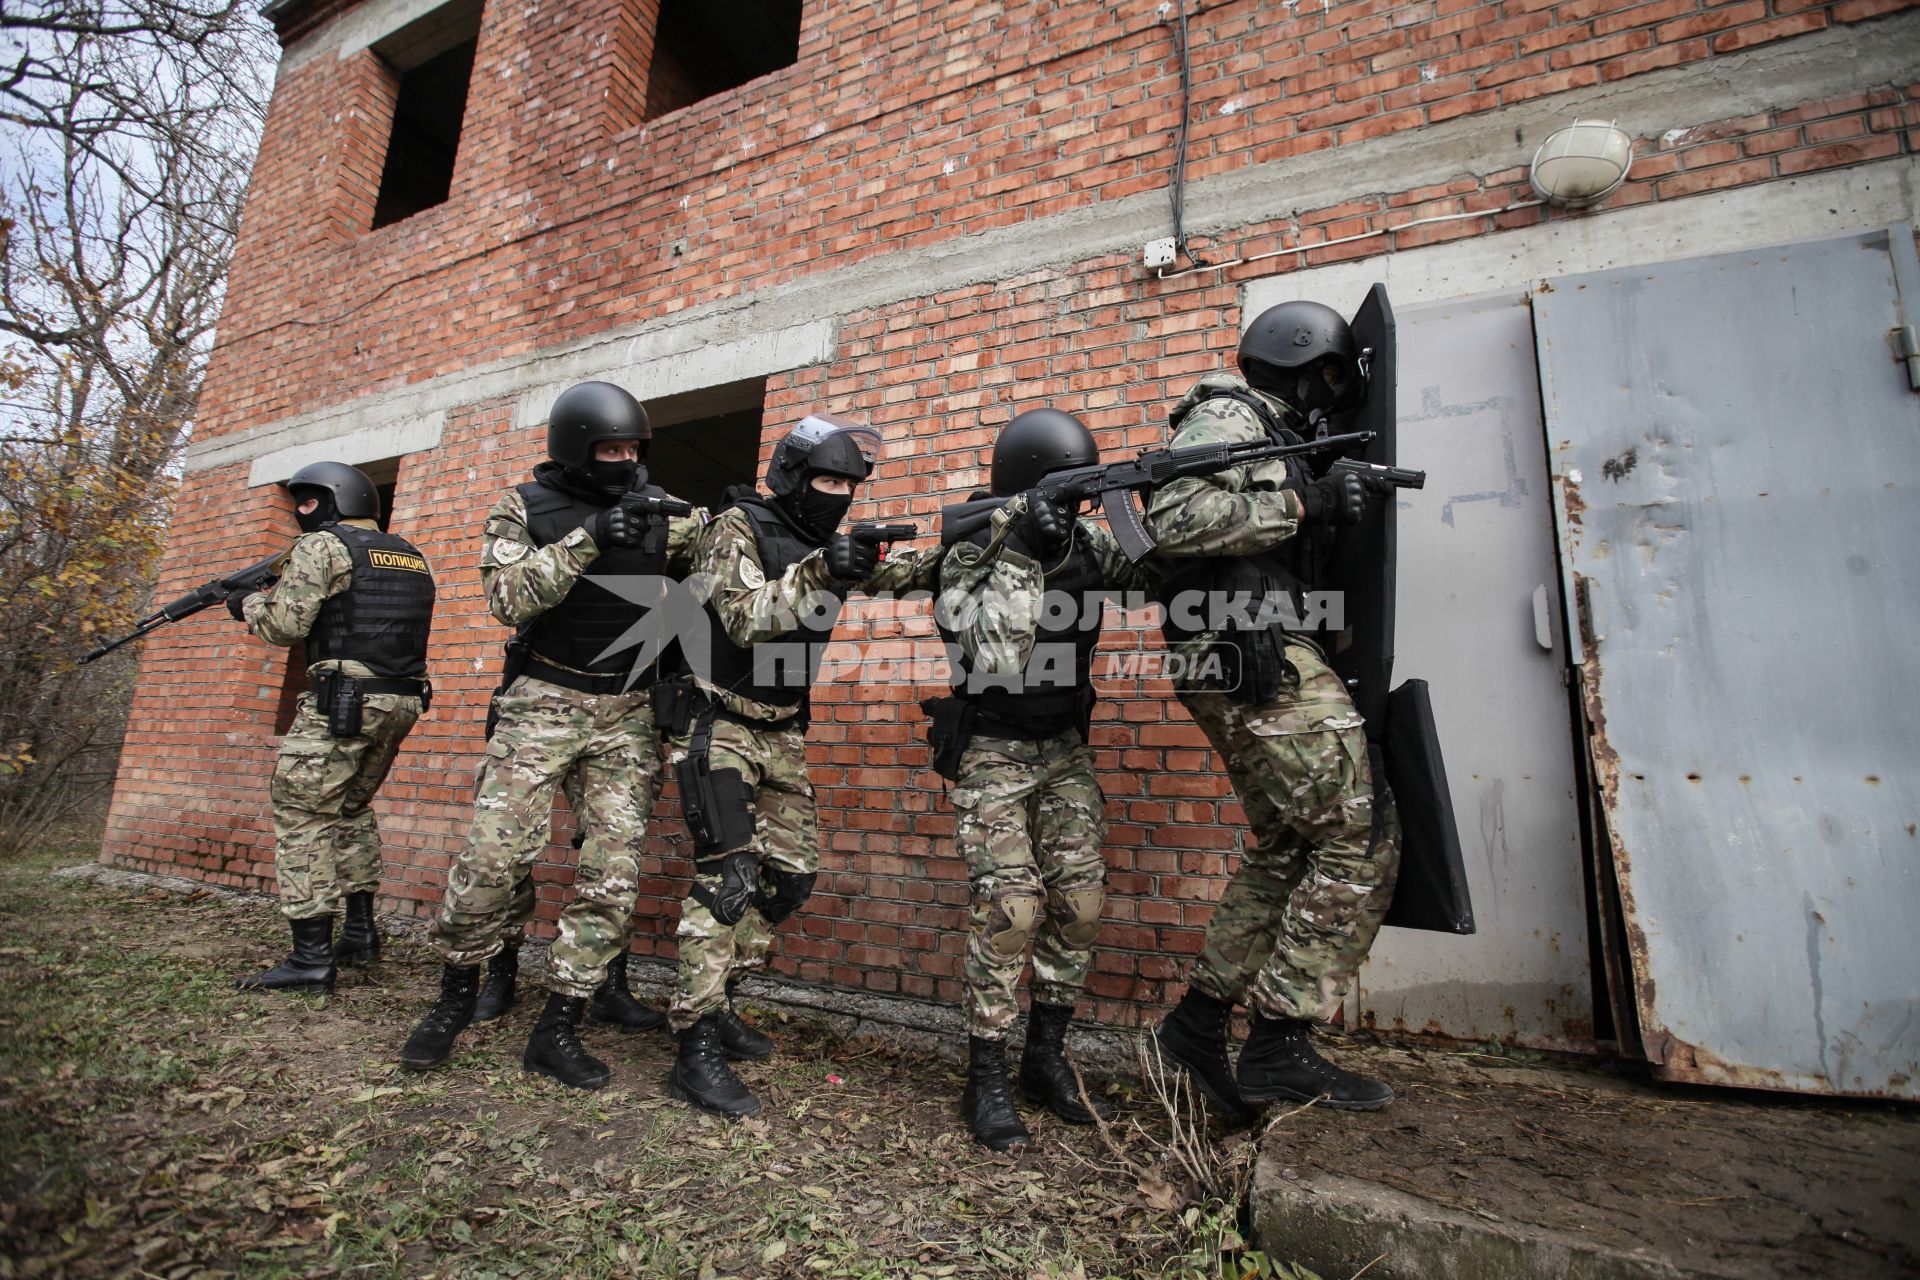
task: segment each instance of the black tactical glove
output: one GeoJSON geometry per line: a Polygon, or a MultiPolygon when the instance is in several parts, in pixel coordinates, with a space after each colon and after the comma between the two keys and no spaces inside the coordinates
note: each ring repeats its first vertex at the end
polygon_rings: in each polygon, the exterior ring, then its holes
{"type": "Polygon", "coordinates": [[[845,532],[835,535],[826,545],[826,563],[829,573],[835,580],[845,582],[862,582],[872,576],[879,564],[880,550],[878,544],[862,541],[845,532]]]}
{"type": "Polygon", "coordinates": [[[1037,488],[1022,495],[1027,506],[1018,530],[1023,548],[1036,553],[1045,553],[1056,549],[1067,541],[1073,530],[1072,518],[1061,506],[1046,496],[1037,488]]]}
{"type": "Polygon", "coordinates": [[[639,545],[643,534],[643,528],[623,506],[617,504],[587,518],[581,526],[589,535],[599,549],[604,550],[616,547],[629,548],[639,545]]]}
{"type": "Polygon", "coordinates": [[[225,599],[225,604],[228,611],[235,620],[245,622],[244,603],[246,599],[256,592],[251,588],[240,588],[228,593],[225,599]]]}
{"type": "Polygon", "coordinates": [[[1315,479],[1291,476],[1284,487],[1297,493],[1304,503],[1304,523],[1352,525],[1364,520],[1366,509],[1366,489],[1360,477],[1350,472],[1342,472],[1315,479]]]}

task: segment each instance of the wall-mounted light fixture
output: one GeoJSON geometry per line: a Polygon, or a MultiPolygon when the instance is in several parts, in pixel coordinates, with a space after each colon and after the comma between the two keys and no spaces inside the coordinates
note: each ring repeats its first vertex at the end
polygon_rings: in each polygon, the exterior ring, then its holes
{"type": "Polygon", "coordinates": [[[1535,152],[1530,171],[1531,186],[1543,199],[1558,207],[1581,208],[1595,204],[1617,189],[1626,178],[1632,159],[1632,139],[1612,122],[1578,121],[1549,135],[1535,152]]]}

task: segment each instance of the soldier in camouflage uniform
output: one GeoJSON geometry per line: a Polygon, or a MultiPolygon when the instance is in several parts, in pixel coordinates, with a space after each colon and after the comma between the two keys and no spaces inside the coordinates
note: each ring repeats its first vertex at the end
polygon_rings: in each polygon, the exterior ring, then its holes
{"type": "Polygon", "coordinates": [[[426,703],[426,652],[435,596],[429,565],[410,542],[378,529],[379,497],[371,481],[354,467],[328,462],[301,468],[288,483],[303,536],[293,544],[270,593],[239,591],[227,597],[227,607],[253,634],[276,645],[305,641],[310,690],[300,697],[294,721],[281,742],[271,785],[279,893],[293,933],[293,953],[279,965],[239,981],[240,987],[327,993],[333,986],[336,964],[374,961],[381,946],[371,907],[383,868],[377,826],[369,804],[426,703]],[[346,921],[337,946],[332,938],[333,913],[344,895],[346,921]]]}
{"type": "Polygon", "coordinates": [[[637,893],[639,848],[660,782],[659,740],[649,702],[650,683],[632,650],[649,601],[666,573],[683,573],[704,514],[669,519],[662,505],[673,501],[646,481],[641,459],[650,431],[644,408],[622,388],[591,381],[569,389],[556,400],[549,417],[549,461],[536,468],[533,481],[503,495],[486,518],[481,557],[481,580],[492,614],[517,631],[504,688],[497,694],[468,843],[450,871],[445,898],[429,940],[444,962],[441,995],[402,1050],[401,1066],[418,1071],[442,1064],[475,1010],[480,965],[500,955],[530,908],[530,867],[548,842],[554,793],[567,787],[583,837],[573,899],[563,910],[550,955],[549,996],[522,1058],[527,1069],[574,1087],[598,1088],[610,1078],[606,1065],[584,1051],[576,1033],[588,1005],[632,1003],[624,984],[629,921],[637,893]]]}
{"type": "Polygon", "coordinates": [[[685,710],[685,725],[673,727],[672,756],[694,848],[695,878],[678,926],[678,987],[668,1014],[681,1046],[667,1083],[670,1094],[703,1109],[735,1117],[757,1113],[761,1105],[726,1062],[770,1056],[773,1042],[738,1017],[730,992],[741,976],[766,965],[775,929],[806,903],[820,862],[815,802],[806,762],[807,695],[845,595],[857,583],[870,592],[931,588],[937,552],[903,555],[881,564],[879,544],[839,530],[858,484],[870,474],[877,432],[827,415],[811,415],[777,445],[766,476],[771,495],[737,494],[703,532],[695,567],[710,583],[707,653],[689,653],[692,675],[670,685],[673,700],[685,710]]]}
{"type": "MultiPolygon", "coordinates": [[[[1235,1114],[1277,1099],[1323,1100],[1335,1108],[1378,1109],[1392,1100],[1391,1088],[1336,1067],[1314,1051],[1308,1031],[1332,1018],[1383,922],[1398,868],[1398,825],[1383,783],[1372,774],[1362,720],[1340,678],[1330,669],[1301,597],[1320,571],[1311,534],[1364,519],[1366,491],[1353,475],[1314,477],[1296,458],[1252,464],[1212,476],[1179,479],[1154,492],[1146,521],[1172,571],[1162,585],[1169,645],[1195,669],[1225,657],[1224,678],[1181,689],[1181,698],[1225,763],[1255,838],[1214,913],[1185,997],[1155,1033],[1162,1052],[1186,1069],[1211,1102],[1235,1114]],[[1249,1005],[1253,1024],[1236,1069],[1228,1065],[1228,1019],[1237,1000],[1249,1005]],[[1276,608],[1270,614],[1209,612],[1233,594],[1276,608]]],[[[1297,301],[1268,310],[1247,331],[1238,350],[1243,378],[1213,374],[1189,391],[1172,413],[1175,447],[1295,438],[1311,411],[1344,412],[1365,392],[1354,342],[1344,318],[1321,304],[1297,301]]]]}
{"type": "Polygon", "coordinates": [[[1015,416],[996,441],[991,470],[991,495],[1007,502],[975,501],[945,523],[939,618],[953,668],[954,696],[924,704],[932,716],[935,761],[956,784],[949,796],[958,814],[956,845],[968,867],[974,902],[964,970],[968,991],[969,1069],[961,1107],[975,1140],[999,1152],[1027,1144],[1031,1138],[1008,1093],[1003,1046],[1019,1013],[1015,987],[1032,954],[1031,1008],[1018,1081],[1022,1094],[1072,1124],[1090,1124],[1110,1113],[1104,1102],[1082,1092],[1064,1053],[1065,1035],[1090,968],[1104,895],[1104,804],[1087,738],[1093,699],[1093,654],[1101,635],[1106,591],[1148,590],[1154,584],[1128,561],[1104,525],[1076,518],[1033,488],[1048,472],[1098,464],[1098,449],[1087,427],[1065,412],[1042,407],[1015,416]],[[1044,596],[1067,607],[1042,609],[1044,596]]]}

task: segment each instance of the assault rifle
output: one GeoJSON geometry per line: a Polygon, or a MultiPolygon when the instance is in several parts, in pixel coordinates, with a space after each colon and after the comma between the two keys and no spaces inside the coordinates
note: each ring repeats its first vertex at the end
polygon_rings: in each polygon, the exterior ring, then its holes
{"type": "Polygon", "coordinates": [[[130,633],[97,647],[79,660],[81,664],[89,663],[168,624],[224,602],[228,595],[237,590],[257,591],[266,589],[276,581],[288,551],[281,551],[251,566],[213,580],[177,599],[139,621],[130,633]]]}
{"type": "Polygon", "coordinates": [[[888,544],[911,539],[919,535],[918,524],[911,522],[888,523],[870,522],[858,522],[849,527],[848,532],[850,537],[864,545],[879,547],[879,558],[884,562],[888,544]]]}
{"type": "MultiPolygon", "coordinates": [[[[1133,496],[1183,477],[1217,474],[1244,465],[1274,459],[1338,451],[1362,446],[1374,440],[1373,432],[1356,432],[1297,443],[1258,441],[1212,444],[1150,450],[1128,460],[1057,471],[1044,476],[1035,487],[1046,497],[1071,510],[1084,500],[1096,497],[1113,534],[1130,561],[1137,563],[1156,548],[1133,496]]],[[[953,541],[978,529],[1008,498],[983,498],[944,507],[942,515],[942,540],[953,541]]],[[[1370,464],[1352,464],[1372,471],[1363,471],[1363,484],[1372,472],[1398,471],[1370,464]]],[[[1409,476],[1425,477],[1422,473],[1396,473],[1409,476]]]]}

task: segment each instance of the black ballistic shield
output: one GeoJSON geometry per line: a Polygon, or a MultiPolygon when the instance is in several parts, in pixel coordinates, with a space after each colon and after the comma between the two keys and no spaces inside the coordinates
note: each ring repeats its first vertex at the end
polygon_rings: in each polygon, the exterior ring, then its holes
{"type": "Polygon", "coordinates": [[[1385,923],[1398,927],[1462,934],[1476,932],[1458,832],[1427,683],[1411,679],[1392,692],[1387,704],[1384,744],[1385,771],[1402,825],[1402,856],[1397,886],[1385,923]]]}
{"type": "MultiPolygon", "coordinates": [[[[1347,684],[1373,743],[1383,741],[1394,651],[1397,494],[1371,493],[1365,522],[1338,530],[1324,588],[1342,593],[1345,630],[1329,660],[1331,665],[1347,684]]],[[[1353,336],[1369,365],[1365,399],[1345,431],[1373,433],[1364,446],[1345,455],[1386,468],[1396,466],[1396,332],[1392,310],[1384,286],[1376,283],[1351,321],[1353,336]]]]}

